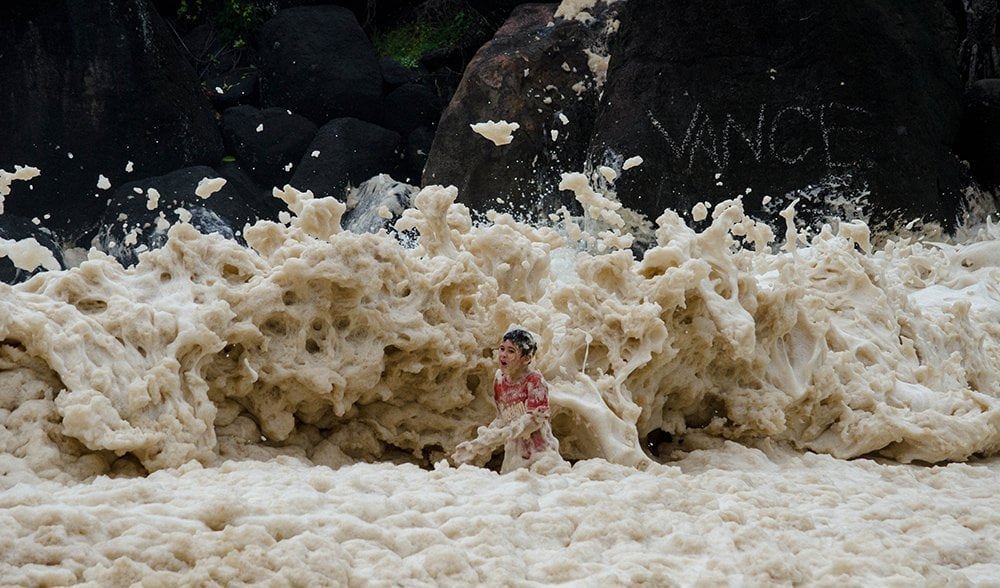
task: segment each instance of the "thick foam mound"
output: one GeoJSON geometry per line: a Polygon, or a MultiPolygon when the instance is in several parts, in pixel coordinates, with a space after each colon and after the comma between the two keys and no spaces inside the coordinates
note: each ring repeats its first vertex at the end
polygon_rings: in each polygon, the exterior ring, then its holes
{"type": "MultiPolygon", "coordinates": [[[[518,322],[540,335],[539,367],[550,383],[554,430],[567,459],[599,458],[642,469],[652,462],[642,446],[651,431],[746,441],[771,439],[844,458],[875,453],[901,461],[939,462],[995,453],[1000,437],[1000,279],[998,230],[991,226],[964,246],[899,239],[873,251],[864,225],[843,223],[837,232],[825,229],[805,246],[770,249],[771,230],[744,216],[737,201],[716,206],[710,226],[698,233],[670,212],[659,219],[655,245],[637,261],[617,230],[601,232],[604,253],[582,252],[579,232],[519,224],[507,215],[493,214],[489,225],[476,226],[452,189],[430,186],[419,193],[397,228],[420,233],[415,246],[407,247],[384,233],[359,235],[339,229],[344,204],[288,189],[279,193],[294,214],[287,224],[262,222],[244,231],[250,250],[182,223],[171,228],[165,248],[141,254],[139,264],[128,270],[96,252],[77,269],[44,273],[17,287],[0,286],[0,441],[4,488],[24,478],[81,479],[104,473],[142,473],[197,460],[207,465],[224,458],[295,456],[332,467],[362,459],[436,463],[492,419],[492,350],[506,326],[518,322]]],[[[789,227],[787,244],[800,240],[789,227]]]]}
{"type": "Polygon", "coordinates": [[[65,486],[46,481],[0,493],[0,578],[9,585],[160,586],[308,585],[313,586],[484,586],[569,584],[587,586],[990,585],[1000,573],[1000,499],[996,498],[997,469],[961,464],[930,468],[838,460],[829,456],[770,451],[770,455],[730,443],[724,447],[691,453],[674,467],[655,466],[644,472],[598,460],[583,461],[546,473],[524,470],[505,475],[467,466],[426,471],[409,465],[360,464],[333,470],[283,458],[265,462],[228,462],[217,468],[201,468],[196,462],[136,479],[97,478],[88,484],[65,486]]]}

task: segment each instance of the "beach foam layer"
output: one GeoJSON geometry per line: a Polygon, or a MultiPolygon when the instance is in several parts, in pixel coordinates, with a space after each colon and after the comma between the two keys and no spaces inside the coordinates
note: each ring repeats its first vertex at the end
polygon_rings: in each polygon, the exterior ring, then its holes
{"type": "Polygon", "coordinates": [[[428,471],[410,465],[360,464],[333,470],[282,457],[268,462],[231,461],[217,468],[204,468],[194,462],[136,479],[97,478],[89,484],[22,484],[0,495],[0,578],[9,585],[235,585],[482,586],[575,584],[584,586],[871,585],[984,585],[1000,575],[1000,503],[996,465],[909,466],[795,453],[774,448],[765,452],[732,444],[690,453],[673,467],[654,466],[645,472],[595,459],[545,472],[522,470],[504,476],[469,466],[428,471]]]}

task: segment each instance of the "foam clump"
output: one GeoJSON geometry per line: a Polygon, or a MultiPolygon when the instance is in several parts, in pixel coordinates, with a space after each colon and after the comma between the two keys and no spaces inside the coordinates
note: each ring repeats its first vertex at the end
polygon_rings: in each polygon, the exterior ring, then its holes
{"type": "Polygon", "coordinates": [[[520,128],[519,123],[502,120],[495,122],[489,119],[489,121],[472,124],[470,126],[474,132],[493,142],[497,146],[509,144],[513,141],[513,132],[520,128]]]}
{"type": "Polygon", "coordinates": [[[194,194],[203,199],[208,199],[213,194],[223,188],[227,182],[227,180],[223,178],[204,178],[200,179],[194,194]]]}
{"type": "Polygon", "coordinates": [[[593,75],[597,86],[601,88],[607,79],[607,75],[610,59],[610,55],[602,55],[591,49],[585,49],[584,52],[587,56],[588,67],[593,75]]]}
{"type": "Polygon", "coordinates": [[[60,264],[51,251],[42,245],[34,238],[28,238],[17,240],[12,240],[0,238],[0,258],[6,257],[19,269],[27,271],[33,271],[39,267],[49,270],[57,270],[61,268],[60,264]]]}
{"type": "Polygon", "coordinates": [[[627,170],[640,166],[643,162],[643,158],[640,156],[634,156],[627,159],[623,164],[622,169],[627,170]]]}
{"type": "MultiPolygon", "coordinates": [[[[415,195],[394,228],[414,241],[341,229],[347,204],[287,186],[274,191],[290,208],[283,222],[260,221],[244,231],[249,248],[181,222],[171,227],[164,247],[143,253],[130,269],[93,248],[77,268],[41,273],[16,286],[0,285],[0,575],[12,585],[386,584],[471,585],[493,577],[517,584],[956,584],[985,584],[1000,574],[995,457],[971,465],[946,462],[996,454],[1000,443],[1000,263],[1000,230],[990,223],[958,244],[899,237],[879,242],[861,221],[825,227],[812,237],[799,233],[790,205],[780,247],[773,229],[745,215],[739,199],[703,208],[705,229],[696,231],[670,210],[662,215],[642,257],[609,244],[627,212],[581,173],[563,177],[587,213],[576,226],[566,212],[550,226],[531,226],[498,211],[475,223],[453,187],[428,186],[415,195]],[[493,457],[489,448],[537,423],[518,421],[500,427],[492,401],[493,348],[515,322],[537,336],[536,366],[549,382],[551,423],[562,454],[502,476],[482,466],[493,457]],[[870,456],[940,465],[917,467],[853,457],[870,456]]],[[[594,176],[613,181],[610,167],[594,176]]]]}
{"type": "Polygon", "coordinates": [[[554,16],[558,18],[563,18],[569,20],[575,19],[586,22],[593,18],[589,12],[597,4],[597,0],[563,0],[556,9],[554,16]]]}

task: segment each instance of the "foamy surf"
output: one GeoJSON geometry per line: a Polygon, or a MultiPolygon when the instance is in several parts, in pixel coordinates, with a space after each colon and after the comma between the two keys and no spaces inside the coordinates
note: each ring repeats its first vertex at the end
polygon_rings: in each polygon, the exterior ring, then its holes
{"type": "Polygon", "coordinates": [[[996,573],[993,460],[980,465],[904,466],[909,462],[942,464],[996,454],[999,433],[1000,303],[997,228],[989,224],[958,244],[899,237],[875,246],[864,223],[842,223],[810,237],[797,233],[791,207],[781,248],[772,229],[744,215],[738,200],[714,206],[707,229],[695,230],[669,210],[657,222],[655,242],[637,261],[616,204],[573,175],[567,181],[591,215],[578,225],[564,213],[555,226],[532,226],[494,212],[487,224],[476,223],[451,188],[423,188],[396,227],[420,236],[407,246],[388,234],[356,234],[340,229],[346,205],[289,188],[275,192],[290,206],[287,222],[260,222],[244,231],[249,249],[179,222],[163,248],[143,253],[129,270],[96,251],[76,269],[43,272],[22,285],[0,287],[0,431],[4,524],[0,577],[13,584],[339,583],[390,584],[614,583],[693,584],[834,583],[853,580],[975,582],[996,573]],[[445,458],[494,416],[488,388],[495,365],[490,350],[511,322],[539,334],[537,365],[549,382],[553,424],[565,462],[500,477],[487,469],[449,466],[445,458]]]}

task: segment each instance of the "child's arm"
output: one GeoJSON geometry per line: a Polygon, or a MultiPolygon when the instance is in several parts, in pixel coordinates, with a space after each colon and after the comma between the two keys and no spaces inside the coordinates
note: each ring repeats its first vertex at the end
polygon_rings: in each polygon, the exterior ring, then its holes
{"type": "Polygon", "coordinates": [[[453,461],[459,464],[470,463],[481,457],[489,458],[495,448],[503,445],[508,441],[516,438],[525,436],[538,429],[545,418],[536,412],[528,412],[502,426],[497,426],[499,420],[495,420],[488,426],[480,426],[477,431],[477,437],[470,441],[466,441],[457,445],[452,455],[453,461]]]}
{"type": "Polygon", "coordinates": [[[547,418],[549,414],[548,391],[547,383],[541,373],[536,371],[528,376],[527,385],[527,391],[526,408],[529,413],[534,413],[547,418]]]}

